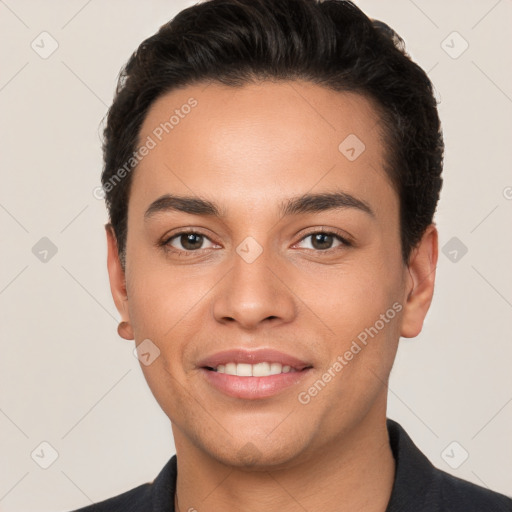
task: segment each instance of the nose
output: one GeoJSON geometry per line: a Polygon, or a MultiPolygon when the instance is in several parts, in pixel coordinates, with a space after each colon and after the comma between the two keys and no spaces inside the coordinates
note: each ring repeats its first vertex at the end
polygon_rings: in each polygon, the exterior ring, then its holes
{"type": "Polygon", "coordinates": [[[232,267],[216,288],[217,292],[214,299],[213,308],[213,313],[216,320],[221,323],[237,323],[242,329],[251,330],[257,328],[262,322],[287,323],[293,320],[297,311],[297,305],[292,291],[293,287],[287,278],[287,274],[282,267],[283,263],[279,263],[269,255],[269,251],[264,250],[253,262],[242,253],[234,252],[232,259],[232,267]]]}

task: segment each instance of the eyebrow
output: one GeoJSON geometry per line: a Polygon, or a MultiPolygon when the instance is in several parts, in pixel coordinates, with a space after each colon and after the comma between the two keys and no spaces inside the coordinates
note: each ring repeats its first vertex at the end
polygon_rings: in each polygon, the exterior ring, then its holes
{"type": "MultiPolygon", "coordinates": [[[[345,209],[357,209],[375,218],[375,214],[368,203],[348,193],[340,191],[313,194],[309,193],[290,198],[280,205],[280,213],[281,217],[334,210],[345,209]]],[[[148,220],[156,214],[171,211],[176,211],[190,214],[221,218],[226,216],[225,210],[220,208],[213,202],[196,196],[181,196],[165,194],[151,203],[144,215],[144,219],[148,220]]]]}

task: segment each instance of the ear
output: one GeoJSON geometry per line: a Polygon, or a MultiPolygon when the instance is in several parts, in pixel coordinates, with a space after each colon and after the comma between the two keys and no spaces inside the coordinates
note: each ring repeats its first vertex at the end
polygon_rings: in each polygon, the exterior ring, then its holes
{"type": "Polygon", "coordinates": [[[127,340],[133,340],[134,338],[132,327],[131,328],[128,307],[128,298],[126,290],[126,286],[125,273],[122,267],[119,256],[117,242],[115,234],[112,225],[109,223],[105,225],[107,238],[108,254],[107,259],[107,263],[111,292],[117,309],[121,316],[121,321],[118,330],[120,336],[127,340]]]}
{"type": "Polygon", "coordinates": [[[438,258],[438,231],[433,223],[426,230],[419,244],[413,249],[406,272],[408,274],[405,295],[403,300],[404,308],[404,312],[402,317],[401,336],[408,338],[416,337],[421,332],[424,320],[429,309],[433,296],[437,262],[438,258]]]}

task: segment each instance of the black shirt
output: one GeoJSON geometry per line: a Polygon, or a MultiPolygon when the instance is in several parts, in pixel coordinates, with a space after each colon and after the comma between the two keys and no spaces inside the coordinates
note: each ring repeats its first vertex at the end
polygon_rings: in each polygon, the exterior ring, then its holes
{"type": "MultiPolygon", "coordinates": [[[[387,424],[392,452],[396,462],[396,472],[390,500],[385,512],[512,512],[512,499],[492,491],[455,477],[434,467],[422,452],[417,448],[403,428],[395,421],[388,419],[387,424]]],[[[80,509],[74,512],[175,512],[174,498],[177,470],[177,460],[175,454],[167,463],[153,482],[144,484],[118,496],[80,509]]]]}

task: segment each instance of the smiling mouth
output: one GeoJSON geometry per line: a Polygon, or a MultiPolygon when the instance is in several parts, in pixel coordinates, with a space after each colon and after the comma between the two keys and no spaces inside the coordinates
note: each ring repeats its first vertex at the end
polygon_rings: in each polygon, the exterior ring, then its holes
{"type": "Polygon", "coordinates": [[[299,372],[309,368],[312,366],[308,366],[301,368],[296,368],[289,365],[282,365],[281,363],[273,362],[262,362],[254,364],[244,363],[240,363],[230,362],[232,363],[221,364],[216,367],[205,366],[205,369],[215,372],[242,377],[265,377],[278,374],[299,372]]]}

